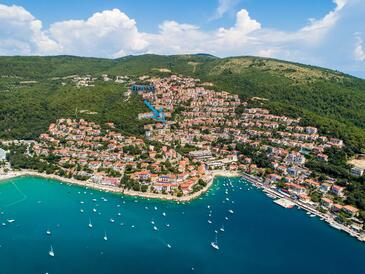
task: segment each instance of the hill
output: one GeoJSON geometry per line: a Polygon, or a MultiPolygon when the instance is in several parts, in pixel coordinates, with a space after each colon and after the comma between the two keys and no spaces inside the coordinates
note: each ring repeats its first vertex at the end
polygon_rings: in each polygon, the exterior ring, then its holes
{"type": "Polygon", "coordinates": [[[32,138],[52,119],[59,115],[75,113],[75,109],[96,108],[100,114],[97,119],[116,118],[118,110],[125,114],[124,119],[119,118],[119,124],[130,124],[126,128],[132,132],[138,132],[141,126],[136,119],[136,109],[144,109],[138,99],[133,104],[115,99],[124,87],[110,83],[99,83],[96,88],[75,89],[58,85],[51,78],[77,74],[81,75],[90,74],[97,77],[102,74],[139,76],[143,74],[156,75],[165,75],[171,73],[177,73],[196,77],[214,84],[213,89],[220,89],[239,94],[244,98],[260,97],[268,100],[251,101],[253,105],[263,104],[274,112],[294,116],[303,116],[303,124],[310,124],[318,126],[322,132],[345,140],[349,154],[358,153],[365,147],[365,80],[327,69],[272,59],[253,57],[241,57],[219,58],[205,54],[195,55],[163,56],[153,55],[129,56],[118,59],[85,58],[70,56],[38,57],[0,57],[0,113],[2,138],[32,138]],[[25,81],[38,81],[31,85],[21,85],[25,81]],[[20,130],[19,125],[23,120],[27,121],[20,130]],[[116,113],[110,114],[109,103],[116,113]]]}

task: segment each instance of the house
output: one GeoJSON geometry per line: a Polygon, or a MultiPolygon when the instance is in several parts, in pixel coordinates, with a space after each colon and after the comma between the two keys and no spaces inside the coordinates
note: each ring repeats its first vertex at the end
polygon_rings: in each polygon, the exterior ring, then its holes
{"type": "Polygon", "coordinates": [[[342,210],[346,213],[350,215],[352,217],[354,217],[358,215],[359,211],[360,210],[350,205],[345,205],[347,206],[343,206],[342,210]]]}
{"type": "Polygon", "coordinates": [[[320,191],[324,193],[328,193],[326,192],[330,191],[331,187],[331,185],[327,183],[322,183],[319,188],[320,191]]]}
{"type": "Polygon", "coordinates": [[[343,206],[339,204],[333,204],[331,208],[332,212],[337,213],[341,211],[343,207],[343,206]]]}
{"type": "Polygon", "coordinates": [[[6,151],[1,148],[0,149],[0,161],[5,161],[6,159],[6,151]]]}
{"type": "Polygon", "coordinates": [[[360,177],[364,175],[364,169],[362,168],[357,167],[353,167],[352,169],[351,167],[351,175],[356,177],[360,177]]]}
{"type": "Polygon", "coordinates": [[[321,205],[326,208],[331,208],[333,204],[333,201],[327,198],[322,198],[321,201],[321,205]]]}
{"type": "Polygon", "coordinates": [[[333,185],[331,188],[331,193],[332,193],[337,196],[341,197],[344,196],[344,187],[342,187],[337,185],[333,185]]]}
{"type": "Polygon", "coordinates": [[[285,184],[288,188],[289,192],[290,192],[297,195],[305,194],[307,193],[307,189],[304,187],[298,184],[294,183],[287,183],[285,184]]]}

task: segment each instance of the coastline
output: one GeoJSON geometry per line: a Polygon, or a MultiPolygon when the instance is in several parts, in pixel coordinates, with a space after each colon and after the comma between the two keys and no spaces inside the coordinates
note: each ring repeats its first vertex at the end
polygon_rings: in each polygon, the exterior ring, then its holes
{"type": "Polygon", "coordinates": [[[235,172],[223,171],[218,171],[209,173],[210,178],[206,186],[202,189],[194,193],[179,197],[163,194],[159,194],[148,192],[140,192],[131,190],[127,190],[111,186],[98,184],[86,181],[83,181],[72,178],[67,178],[52,174],[39,173],[39,172],[27,170],[18,171],[10,172],[6,174],[0,175],[0,182],[8,180],[19,177],[31,176],[32,177],[38,177],[46,179],[50,179],[66,183],[96,190],[118,194],[122,194],[130,196],[151,199],[155,199],[171,201],[180,202],[188,202],[198,198],[202,195],[208,191],[213,184],[215,177],[221,176],[228,177],[237,177],[241,175],[235,172]]]}
{"type": "Polygon", "coordinates": [[[178,202],[189,202],[198,198],[205,193],[211,188],[216,177],[241,177],[268,195],[274,201],[279,198],[284,198],[295,204],[299,208],[304,210],[309,213],[321,218],[321,220],[325,221],[332,227],[338,230],[343,231],[355,238],[361,241],[365,242],[365,235],[362,234],[348,227],[338,223],[328,214],[321,213],[310,205],[297,200],[292,199],[289,195],[283,193],[264,185],[262,182],[261,178],[255,177],[249,174],[241,172],[234,172],[222,170],[213,171],[208,174],[210,177],[209,181],[205,187],[199,191],[191,194],[180,197],[162,194],[158,194],[149,192],[141,192],[119,188],[111,186],[97,184],[85,181],[81,181],[73,178],[65,178],[57,175],[41,173],[35,171],[23,170],[0,175],[0,183],[4,181],[19,177],[26,177],[24,176],[37,177],[55,180],[61,182],[92,189],[111,193],[143,198],[178,202]]]}

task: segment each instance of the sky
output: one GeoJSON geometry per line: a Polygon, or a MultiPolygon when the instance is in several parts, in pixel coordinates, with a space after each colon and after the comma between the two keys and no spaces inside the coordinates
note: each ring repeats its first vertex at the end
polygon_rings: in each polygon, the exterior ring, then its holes
{"type": "Polygon", "coordinates": [[[219,57],[250,55],[275,58],[330,68],[365,78],[365,0],[185,0],[54,0],[14,0],[4,1],[0,0],[0,55],[58,55],[63,54],[110,58],[149,53],[162,54],[178,54],[209,53],[219,57]]]}

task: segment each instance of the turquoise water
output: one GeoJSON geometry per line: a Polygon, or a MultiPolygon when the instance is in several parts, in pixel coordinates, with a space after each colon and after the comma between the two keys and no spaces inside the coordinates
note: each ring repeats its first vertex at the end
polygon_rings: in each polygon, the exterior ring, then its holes
{"type": "Polygon", "coordinates": [[[316,218],[309,218],[303,210],[295,209],[287,210],[276,205],[260,191],[236,179],[231,179],[234,187],[222,185],[229,179],[217,178],[214,187],[202,198],[186,204],[120,196],[58,183],[54,181],[30,177],[12,179],[0,185],[0,232],[0,274],[27,273],[98,273],[247,273],[365,273],[365,244],[358,241],[330,227],[316,218]],[[209,244],[215,239],[217,229],[219,250],[214,250],[209,244]],[[56,257],[51,257],[47,254],[52,244],[56,257]],[[47,228],[51,231],[52,235],[46,235],[47,228]],[[218,230],[224,224],[224,233],[218,230]],[[14,223],[8,223],[8,219],[15,219],[14,223]],[[105,232],[108,238],[107,242],[103,239],[105,232]],[[91,218],[92,228],[87,227],[91,218]],[[233,210],[234,214],[228,213],[229,208],[233,210]],[[158,230],[154,230],[152,220],[158,230]],[[211,210],[211,217],[207,216],[211,210]]]}

